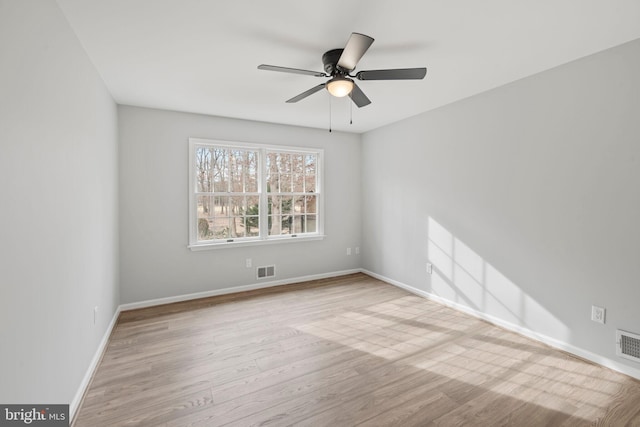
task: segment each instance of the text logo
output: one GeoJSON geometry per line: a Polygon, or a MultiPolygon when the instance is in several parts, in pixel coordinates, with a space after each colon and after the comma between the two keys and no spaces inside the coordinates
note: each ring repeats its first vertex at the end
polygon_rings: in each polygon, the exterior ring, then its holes
{"type": "Polygon", "coordinates": [[[0,405],[0,427],[9,426],[27,426],[50,427],[69,427],[69,405],[39,405],[0,405]]]}

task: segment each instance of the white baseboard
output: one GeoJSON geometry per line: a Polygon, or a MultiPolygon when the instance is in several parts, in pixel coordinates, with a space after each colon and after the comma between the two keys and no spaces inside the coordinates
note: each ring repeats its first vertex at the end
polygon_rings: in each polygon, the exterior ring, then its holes
{"type": "Polygon", "coordinates": [[[408,291],[419,296],[423,297],[486,321],[490,323],[503,328],[535,340],[555,348],[566,352],[621,373],[640,380],[640,370],[621,364],[616,361],[593,353],[565,342],[556,339],[512,323],[499,318],[476,310],[433,294],[367,270],[362,268],[361,272],[380,280],[408,291]]]}
{"type": "Polygon", "coordinates": [[[71,421],[74,420],[77,410],[88,387],[95,371],[100,361],[105,350],[112,332],[117,322],[120,311],[120,306],[118,306],[102,338],[77,391],[70,404],[69,409],[70,414],[69,415],[71,421]]]}
{"type": "Polygon", "coordinates": [[[196,299],[241,292],[284,285],[304,282],[346,275],[361,272],[361,269],[348,270],[319,274],[266,282],[259,282],[249,285],[238,286],[175,296],[148,300],[132,303],[128,303],[120,305],[120,310],[124,311],[155,306],[160,305],[191,300],[196,299]]]}

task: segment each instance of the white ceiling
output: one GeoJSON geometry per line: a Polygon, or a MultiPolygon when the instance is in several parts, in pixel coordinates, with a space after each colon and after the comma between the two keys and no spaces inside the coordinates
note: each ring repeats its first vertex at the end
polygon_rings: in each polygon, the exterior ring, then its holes
{"type": "Polygon", "coordinates": [[[331,98],[332,129],[360,133],[452,102],[640,37],[640,1],[634,0],[359,0],[325,0],[321,2],[286,0],[208,0],[57,0],[60,6],[117,103],[123,104],[321,128],[328,128],[330,96],[324,90],[293,105],[284,101],[322,82],[316,77],[256,70],[261,63],[303,69],[323,71],[321,56],[326,50],[343,47],[352,32],[361,32],[376,39],[359,64],[357,70],[427,66],[427,78],[419,81],[363,81],[358,84],[372,101],[371,105],[361,108],[353,107],[353,125],[349,124],[349,98],[331,98]]]}

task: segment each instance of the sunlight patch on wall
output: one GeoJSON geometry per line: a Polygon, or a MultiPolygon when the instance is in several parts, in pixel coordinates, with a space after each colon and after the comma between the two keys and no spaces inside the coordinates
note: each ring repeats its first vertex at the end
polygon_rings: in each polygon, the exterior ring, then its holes
{"type": "Polygon", "coordinates": [[[497,317],[518,325],[522,325],[519,315],[522,311],[522,291],[511,281],[496,269],[492,266],[488,264],[486,270],[485,286],[487,298],[486,299],[486,304],[483,308],[488,312],[497,317]]]}
{"type": "Polygon", "coordinates": [[[503,321],[533,330],[551,332],[560,339],[568,339],[570,334],[568,327],[535,299],[529,295],[492,265],[487,262],[476,252],[433,218],[428,217],[428,234],[427,255],[434,268],[431,278],[431,292],[441,298],[466,306],[483,314],[498,318],[503,321]]]}

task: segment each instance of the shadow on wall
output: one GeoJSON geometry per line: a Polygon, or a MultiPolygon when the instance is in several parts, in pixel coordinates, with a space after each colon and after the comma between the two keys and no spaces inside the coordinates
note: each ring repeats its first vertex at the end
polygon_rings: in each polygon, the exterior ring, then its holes
{"type": "Polygon", "coordinates": [[[552,335],[557,339],[568,341],[570,330],[566,325],[510,280],[430,216],[428,222],[428,243],[427,252],[429,261],[434,265],[430,292],[439,297],[508,323],[534,331],[552,335]]]}

